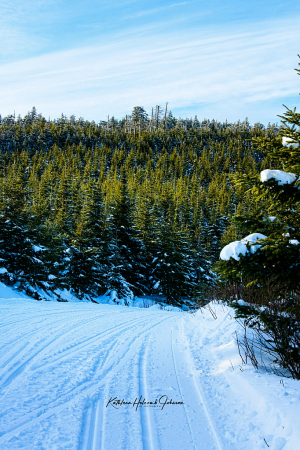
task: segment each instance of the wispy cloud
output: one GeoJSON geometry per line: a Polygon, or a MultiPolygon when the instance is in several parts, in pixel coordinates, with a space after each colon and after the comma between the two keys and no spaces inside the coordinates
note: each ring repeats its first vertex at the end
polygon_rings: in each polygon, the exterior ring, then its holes
{"type": "MultiPolygon", "coordinates": [[[[291,19],[268,23],[252,24],[247,32],[237,29],[233,33],[224,28],[217,33],[212,29],[204,28],[184,36],[173,33],[150,35],[146,33],[133,34],[119,41],[117,36],[109,43],[50,54],[0,66],[1,95],[0,100],[2,116],[13,112],[25,114],[33,105],[46,116],[57,117],[62,113],[80,115],[90,119],[101,120],[108,114],[120,117],[130,112],[133,106],[142,105],[149,110],[153,106],[169,101],[171,109],[203,116],[214,109],[214,118],[234,120],[253,115],[253,120],[266,120],[260,115],[264,109],[257,104],[278,100],[279,107],[283,99],[299,93],[299,79],[293,70],[297,63],[298,44],[300,40],[299,17],[291,19]]],[[[282,110],[276,110],[273,115],[279,114],[282,110]]],[[[265,109],[264,114],[272,114],[265,109]]]]}
{"type": "Polygon", "coordinates": [[[0,60],[10,60],[19,55],[32,54],[36,51],[41,50],[46,38],[42,34],[37,35],[35,22],[41,20],[46,10],[60,0],[31,0],[27,1],[21,0],[16,0],[13,2],[6,0],[0,0],[0,60]]]}
{"type": "Polygon", "coordinates": [[[175,7],[184,6],[193,2],[189,1],[185,1],[187,2],[180,2],[167,5],[159,7],[146,10],[145,9],[124,17],[124,19],[140,18],[141,17],[147,16],[153,14],[157,14],[157,13],[171,9],[175,7]]]}

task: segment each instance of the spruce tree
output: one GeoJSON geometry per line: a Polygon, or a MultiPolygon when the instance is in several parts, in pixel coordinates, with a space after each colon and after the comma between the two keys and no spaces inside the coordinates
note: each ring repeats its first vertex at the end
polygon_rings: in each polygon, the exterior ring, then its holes
{"type": "Polygon", "coordinates": [[[19,168],[12,166],[9,178],[1,180],[0,191],[1,198],[0,201],[0,257],[2,269],[2,280],[19,288],[24,290],[29,294],[39,299],[40,297],[36,290],[37,287],[42,287],[42,283],[47,280],[47,271],[41,256],[47,249],[36,245],[38,242],[38,234],[36,228],[31,226],[31,218],[26,210],[28,193],[26,183],[23,172],[19,172],[19,168]]]}
{"type": "Polygon", "coordinates": [[[229,244],[221,253],[222,260],[216,265],[223,282],[223,297],[230,299],[243,299],[246,303],[236,304],[238,317],[244,318],[246,326],[251,326],[256,331],[259,342],[265,350],[274,355],[274,361],[279,363],[283,368],[288,369],[294,378],[300,379],[300,279],[299,275],[300,261],[300,114],[288,108],[282,117],[282,125],[279,138],[267,137],[254,139],[254,144],[267,153],[274,168],[262,170],[259,180],[255,175],[251,177],[238,175],[235,179],[236,185],[254,185],[250,189],[253,199],[253,211],[245,215],[235,215],[233,222],[241,234],[261,233],[262,239],[255,243],[240,241],[244,248],[243,253],[238,255],[231,250],[238,244],[229,244]],[[265,341],[264,336],[270,338],[265,341]]]}
{"type": "Polygon", "coordinates": [[[106,260],[107,265],[106,284],[107,291],[111,296],[115,300],[124,298],[133,301],[134,295],[142,293],[140,287],[139,273],[140,269],[139,264],[139,246],[136,237],[136,231],[133,227],[132,218],[132,207],[128,192],[127,182],[125,170],[122,169],[118,183],[115,187],[115,198],[109,209],[110,213],[108,219],[108,240],[106,260]]]}

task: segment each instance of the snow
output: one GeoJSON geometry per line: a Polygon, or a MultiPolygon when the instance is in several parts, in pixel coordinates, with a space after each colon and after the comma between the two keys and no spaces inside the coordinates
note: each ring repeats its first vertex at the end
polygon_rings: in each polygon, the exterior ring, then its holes
{"type": "MultiPolygon", "coordinates": [[[[8,287],[1,282],[0,283],[0,300],[5,299],[25,298],[29,298],[27,295],[21,292],[16,291],[9,287],[8,287]]],[[[0,319],[1,321],[1,316],[0,319]]]]}
{"type": "Polygon", "coordinates": [[[299,401],[300,385],[298,381],[279,377],[260,368],[256,370],[250,365],[242,364],[234,337],[241,332],[230,307],[214,304],[193,314],[152,308],[136,308],[75,302],[71,303],[43,302],[18,297],[13,290],[0,284],[0,372],[0,450],[66,450],[249,450],[270,448],[276,450],[296,450],[300,443],[299,401]],[[145,406],[145,402],[152,402],[152,406],[145,406]]]}
{"type": "MultiPolygon", "coordinates": [[[[71,302],[71,303],[75,302],[77,303],[79,299],[68,290],[66,289],[60,290],[62,289],[57,289],[53,292],[61,299],[61,301],[67,302],[71,302]]],[[[83,301],[85,300],[80,300],[83,301]]]]}
{"type": "Polygon", "coordinates": [[[40,252],[44,250],[45,249],[41,247],[36,245],[32,245],[33,250],[36,252],[40,252]]]}
{"type": "Polygon", "coordinates": [[[48,280],[53,280],[57,278],[57,277],[51,274],[49,275],[48,276],[48,280]]]}
{"type": "Polygon", "coordinates": [[[158,289],[160,284],[160,281],[157,281],[153,287],[154,290],[158,289]]]}
{"type": "Polygon", "coordinates": [[[282,140],[282,144],[284,147],[288,147],[293,148],[299,147],[299,143],[295,142],[292,138],[287,137],[283,137],[282,140]]]}
{"type": "Polygon", "coordinates": [[[150,310],[160,310],[162,309],[161,304],[160,306],[157,302],[156,304],[154,304],[150,306],[149,307],[150,310]]]}
{"type": "Polygon", "coordinates": [[[274,178],[277,182],[278,180],[278,185],[292,184],[292,183],[298,179],[297,175],[287,172],[280,170],[275,170],[267,169],[262,171],[260,175],[261,179],[262,182],[266,182],[274,178]]]}
{"type": "MultiPolygon", "coordinates": [[[[300,244],[298,243],[300,242],[296,239],[290,239],[289,242],[289,244],[296,245],[300,244]]],[[[284,237],[290,237],[290,233],[285,233],[281,235],[284,237]]]]}
{"type": "Polygon", "coordinates": [[[229,260],[232,258],[239,262],[240,256],[241,255],[245,256],[249,251],[247,245],[252,244],[250,248],[250,253],[254,253],[260,248],[260,244],[253,245],[260,239],[264,239],[268,237],[260,233],[252,233],[241,240],[233,242],[225,246],[222,250],[220,254],[220,259],[225,260],[229,260]]]}

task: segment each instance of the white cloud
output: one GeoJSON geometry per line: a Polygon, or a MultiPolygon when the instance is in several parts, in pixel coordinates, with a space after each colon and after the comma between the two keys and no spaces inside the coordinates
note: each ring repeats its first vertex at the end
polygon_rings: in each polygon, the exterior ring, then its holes
{"type": "MultiPolygon", "coordinates": [[[[217,33],[213,30],[206,28],[191,32],[185,36],[167,33],[133,33],[119,41],[116,35],[113,41],[110,36],[100,45],[49,54],[0,66],[1,100],[1,114],[5,115],[13,112],[25,114],[33,105],[46,116],[57,117],[62,113],[80,115],[88,119],[100,120],[108,114],[120,117],[130,112],[133,106],[142,105],[148,110],[157,104],[163,104],[168,101],[171,108],[184,109],[193,106],[194,112],[198,105],[214,106],[216,110],[214,116],[218,119],[218,107],[223,114],[227,107],[229,119],[240,103],[248,104],[251,110],[251,103],[259,102],[294,95],[299,92],[299,80],[293,70],[297,63],[297,44],[300,40],[299,17],[292,20],[253,25],[248,32],[221,30],[217,33]]],[[[239,116],[239,111],[235,111],[237,119],[245,116],[239,116]]]]}
{"type": "Polygon", "coordinates": [[[36,51],[41,49],[45,41],[45,37],[35,34],[34,20],[43,17],[43,13],[45,13],[45,9],[49,8],[60,0],[17,0],[13,1],[7,0],[0,0],[0,58],[3,60],[10,59],[19,55],[36,51]]]}
{"type": "Polygon", "coordinates": [[[155,8],[146,10],[145,9],[130,15],[124,17],[124,19],[128,19],[135,18],[143,17],[148,15],[155,14],[159,12],[169,10],[169,9],[181,6],[184,6],[193,2],[189,1],[185,1],[187,2],[181,2],[170,4],[168,5],[155,8]]]}

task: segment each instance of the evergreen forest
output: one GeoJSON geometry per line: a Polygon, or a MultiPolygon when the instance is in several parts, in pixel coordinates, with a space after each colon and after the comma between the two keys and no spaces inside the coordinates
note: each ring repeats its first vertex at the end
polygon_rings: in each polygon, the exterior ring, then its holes
{"type": "Polygon", "coordinates": [[[218,259],[221,247],[240,237],[230,218],[236,214],[245,215],[253,202],[249,185],[233,183],[231,177],[245,175],[251,180],[270,165],[269,157],[255,142],[280,140],[278,125],[249,124],[247,119],[242,122],[232,123],[204,120],[175,118],[172,113],[158,106],[148,115],[142,106],[136,106],[131,114],[119,121],[113,117],[99,123],[62,115],[58,120],[47,120],[33,108],[25,117],[0,117],[0,280],[38,299],[55,298],[63,302],[62,292],[66,289],[81,299],[96,301],[98,296],[106,294],[115,302],[128,304],[137,296],[153,296],[170,304],[179,305],[203,301],[208,290],[212,288],[216,276],[212,268],[218,259]]]}

